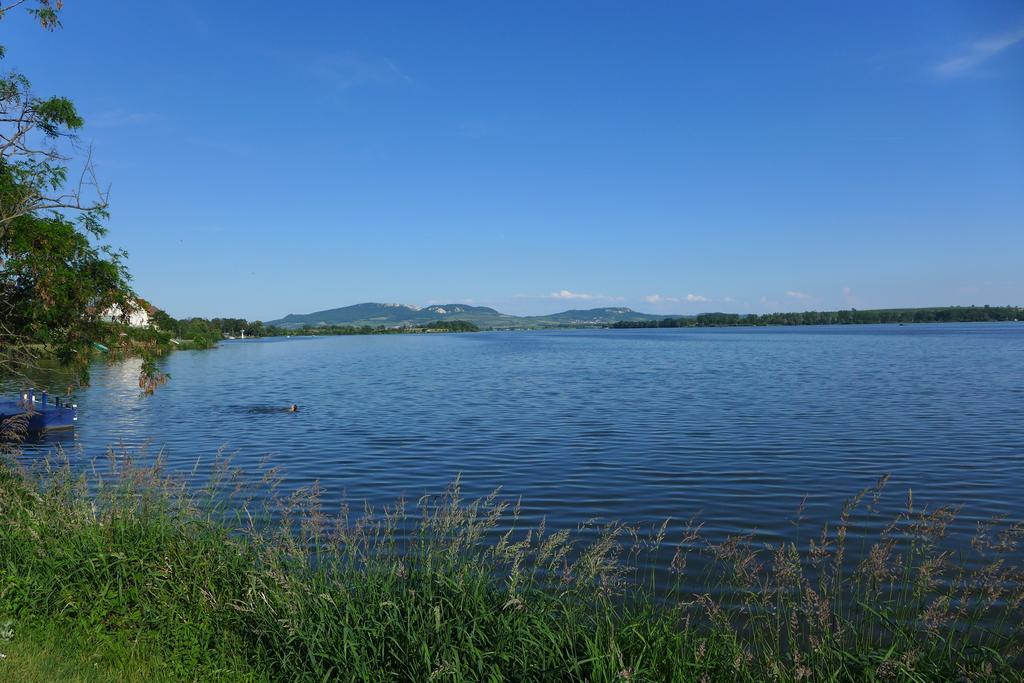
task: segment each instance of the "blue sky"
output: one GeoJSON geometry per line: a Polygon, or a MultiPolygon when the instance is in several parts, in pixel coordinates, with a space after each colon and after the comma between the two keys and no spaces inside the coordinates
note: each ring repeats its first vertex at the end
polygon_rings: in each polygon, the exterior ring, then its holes
{"type": "Polygon", "coordinates": [[[1024,3],[1014,2],[737,2],[305,3],[300,11],[285,3],[67,1],[63,30],[47,35],[19,16],[0,23],[0,42],[8,47],[7,67],[25,71],[40,94],[67,94],[81,107],[102,180],[113,185],[109,241],[128,250],[137,291],[174,315],[239,316],[262,319],[367,301],[430,303],[470,302],[517,314],[621,304],[654,313],[791,310],[962,304],[1024,304],[1024,3]]]}

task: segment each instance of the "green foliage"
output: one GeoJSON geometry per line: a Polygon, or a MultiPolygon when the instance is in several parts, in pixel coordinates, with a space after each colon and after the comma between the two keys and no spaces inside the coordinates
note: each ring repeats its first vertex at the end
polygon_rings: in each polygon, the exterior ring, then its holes
{"type": "Polygon", "coordinates": [[[471,322],[459,320],[440,320],[415,326],[398,326],[386,327],[382,325],[376,326],[364,325],[360,326],[348,325],[322,325],[306,327],[299,329],[285,329],[274,326],[263,327],[263,336],[290,336],[294,335],[315,336],[372,335],[379,334],[412,334],[426,332],[480,332],[480,327],[471,322]]]}
{"type": "Polygon", "coordinates": [[[1024,308],[1011,306],[996,307],[986,306],[924,308],[912,309],[844,310],[820,312],[815,311],[784,313],[752,314],[706,313],[684,318],[669,318],[651,321],[622,321],[610,326],[618,329],[627,328],[721,327],[736,326],[864,324],[944,322],[992,322],[1024,319],[1024,308]]]}
{"type": "Polygon", "coordinates": [[[172,333],[178,338],[190,341],[197,345],[207,347],[215,345],[219,340],[227,336],[239,336],[253,337],[264,336],[265,330],[262,321],[249,321],[239,318],[216,318],[210,319],[195,317],[176,320],[161,310],[158,315],[152,318],[154,322],[159,328],[172,333]]]}
{"type": "Polygon", "coordinates": [[[414,513],[401,504],[351,519],[347,506],[325,511],[317,487],[289,494],[277,489],[279,475],[267,471],[260,480],[216,461],[200,489],[160,474],[160,462],[149,468],[134,466],[128,453],[117,453],[88,480],[47,464],[41,480],[9,466],[0,466],[0,595],[0,622],[13,618],[16,631],[47,626],[95,644],[102,667],[123,659],[128,642],[138,651],[161,655],[149,671],[180,680],[477,680],[624,681],[771,680],[1021,681],[1023,574],[1015,546],[1024,536],[1024,524],[994,521],[981,527],[969,548],[950,548],[943,533],[957,512],[950,508],[918,509],[911,503],[889,524],[853,522],[881,495],[884,482],[848,501],[836,523],[808,545],[756,546],[745,536],[714,543],[702,538],[699,525],[668,523],[645,534],[621,524],[589,529],[596,541],[551,529],[519,527],[517,509],[497,495],[466,501],[456,483],[441,496],[423,498],[414,513]],[[665,547],[676,550],[670,568],[673,584],[658,594],[643,567],[665,547]],[[239,486],[244,481],[262,480],[269,490],[251,491],[239,486]],[[701,574],[687,568],[699,556],[711,562],[701,574]]]}
{"type": "Polygon", "coordinates": [[[31,109],[35,115],[39,129],[46,135],[51,138],[60,136],[64,131],[78,130],[85,124],[70,99],[63,97],[52,97],[45,100],[32,100],[31,109]]]}
{"type": "MultiPolygon", "coordinates": [[[[135,307],[135,298],[128,284],[129,276],[124,264],[124,253],[96,242],[106,233],[101,223],[107,216],[106,196],[96,188],[88,158],[79,183],[68,183],[70,157],[60,150],[84,124],[73,103],[65,97],[36,98],[28,79],[19,72],[0,75],[0,132],[4,144],[0,146],[0,374],[24,377],[32,373],[39,355],[53,356],[72,368],[82,381],[87,380],[91,345],[105,333],[102,314],[113,306],[127,312],[135,307]],[[82,187],[96,189],[97,196],[91,200],[82,196],[82,187]]],[[[57,14],[63,6],[61,1],[37,0],[25,8],[48,30],[59,26],[57,14]]],[[[0,7],[0,19],[6,18],[9,11],[23,2],[0,7]]],[[[152,359],[147,357],[144,372],[153,368],[152,359]]],[[[144,377],[145,382],[160,378],[144,377]]]]}
{"type": "Polygon", "coordinates": [[[163,331],[177,333],[177,321],[172,318],[169,314],[162,310],[158,309],[150,317],[150,321],[154,326],[163,331]]]}
{"type": "Polygon", "coordinates": [[[440,331],[455,332],[476,332],[480,331],[480,327],[471,322],[459,320],[439,320],[423,325],[423,329],[440,331]]]}
{"type": "MultiPolygon", "coordinates": [[[[52,31],[61,26],[59,19],[59,13],[63,8],[63,0],[34,0],[25,9],[27,13],[38,21],[41,27],[46,30],[52,31]]],[[[25,0],[14,0],[5,6],[0,6],[0,20],[6,18],[7,14],[11,9],[25,4],[25,0]]],[[[4,56],[2,50],[0,50],[0,57],[4,56]]]]}
{"type": "Polygon", "coordinates": [[[165,674],[161,652],[148,650],[126,637],[99,642],[84,635],[45,625],[16,629],[9,641],[0,641],[0,679],[20,683],[153,683],[181,680],[165,674]]]}
{"type": "Polygon", "coordinates": [[[238,318],[217,318],[209,319],[196,317],[176,320],[161,311],[151,319],[160,329],[170,332],[183,341],[177,348],[201,349],[210,348],[225,337],[252,337],[302,335],[325,336],[417,333],[426,331],[435,332],[477,332],[481,329],[473,323],[460,320],[441,320],[414,327],[401,326],[391,327],[380,326],[324,325],[301,328],[296,330],[264,325],[262,321],[250,321],[238,318]]]}
{"type": "Polygon", "coordinates": [[[131,299],[126,286],[128,275],[123,263],[123,254],[92,244],[88,237],[61,216],[41,217],[26,215],[14,219],[0,238],[0,287],[4,301],[2,305],[3,325],[11,334],[50,347],[62,362],[81,366],[86,359],[82,351],[101,335],[100,312],[116,305],[129,307],[131,299]]]}

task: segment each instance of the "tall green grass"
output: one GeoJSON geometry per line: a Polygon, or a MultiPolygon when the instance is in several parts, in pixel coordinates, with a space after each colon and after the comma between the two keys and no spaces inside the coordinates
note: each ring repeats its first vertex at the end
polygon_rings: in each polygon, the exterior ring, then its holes
{"type": "Polygon", "coordinates": [[[273,469],[256,482],[221,459],[199,481],[165,476],[159,461],[144,467],[116,454],[78,475],[64,462],[27,470],[10,458],[0,469],[0,622],[11,619],[18,630],[58,629],[92,645],[105,666],[128,668],[140,656],[169,680],[639,681],[804,680],[1022,680],[1024,576],[1019,549],[1024,523],[1000,519],[980,526],[971,543],[959,547],[946,535],[957,509],[921,509],[910,499],[889,525],[867,537],[855,523],[859,510],[877,503],[886,481],[848,501],[836,520],[807,544],[757,544],[747,536],[711,543],[696,523],[668,523],[644,533],[622,524],[570,531],[520,525],[517,505],[499,495],[464,501],[457,481],[441,495],[376,511],[326,510],[316,487],[285,495],[273,469]],[[672,557],[657,587],[648,568],[656,557],[672,557]]]}

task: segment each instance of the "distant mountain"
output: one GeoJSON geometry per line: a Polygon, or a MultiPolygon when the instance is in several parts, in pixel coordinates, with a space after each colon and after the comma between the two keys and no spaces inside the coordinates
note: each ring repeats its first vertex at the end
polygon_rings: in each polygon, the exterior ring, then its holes
{"type": "Polygon", "coordinates": [[[423,308],[404,304],[376,303],[363,303],[350,306],[304,314],[290,314],[279,320],[272,321],[267,324],[293,329],[309,326],[323,326],[340,325],[361,326],[365,325],[393,327],[423,324],[439,320],[456,319],[474,323],[482,327],[498,327],[515,324],[518,319],[514,316],[502,314],[492,308],[457,304],[434,305],[423,308]]]}
{"type": "Polygon", "coordinates": [[[368,321],[372,321],[378,324],[386,324],[395,320],[403,320],[415,314],[419,311],[418,307],[400,304],[363,303],[344,307],[320,311],[308,314],[288,314],[284,318],[268,323],[284,327],[298,327],[313,325],[372,324],[368,321]]]}
{"type": "Polygon", "coordinates": [[[534,318],[556,324],[567,325],[593,325],[608,324],[623,321],[633,321],[662,320],[665,316],[645,314],[637,312],[629,308],[623,307],[606,307],[582,310],[576,309],[534,318]]]}
{"type": "Polygon", "coordinates": [[[500,313],[493,308],[460,304],[432,305],[424,308],[403,304],[377,303],[364,303],[305,314],[289,314],[278,320],[266,323],[287,329],[320,326],[375,326],[395,327],[420,325],[439,320],[462,320],[473,323],[482,328],[517,329],[536,327],[575,326],[591,326],[604,325],[622,321],[637,321],[658,320],[666,317],[640,313],[624,307],[572,310],[544,316],[523,317],[500,313]]]}

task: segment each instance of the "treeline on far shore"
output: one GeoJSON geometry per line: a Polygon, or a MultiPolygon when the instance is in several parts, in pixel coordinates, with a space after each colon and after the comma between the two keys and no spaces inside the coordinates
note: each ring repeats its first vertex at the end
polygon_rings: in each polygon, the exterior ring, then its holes
{"type": "Polygon", "coordinates": [[[263,336],[328,335],[402,334],[407,333],[432,332],[478,332],[481,328],[472,322],[457,320],[439,320],[421,325],[413,326],[395,326],[389,327],[364,325],[360,326],[342,325],[332,325],[310,326],[294,329],[288,329],[272,326],[264,328],[263,336]]]}
{"type": "Polygon", "coordinates": [[[346,325],[326,326],[313,326],[296,329],[288,329],[240,318],[191,318],[175,319],[161,310],[152,316],[152,323],[159,329],[170,333],[180,340],[188,340],[188,348],[208,348],[224,338],[239,337],[301,336],[312,335],[347,335],[396,334],[426,332],[475,332],[481,329],[473,323],[460,320],[439,320],[415,327],[355,326],[346,325]]]}
{"type": "Polygon", "coordinates": [[[1024,308],[1012,306],[986,306],[860,310],[816,311],[758,314],[705,313],[690,317],[681,317],[647,321],[619,321],[610,326],[617,329],[650,328],[755,326],[782,325],[814,325],[955,322],[989,322],[1024,320],[1024,308]]]}

